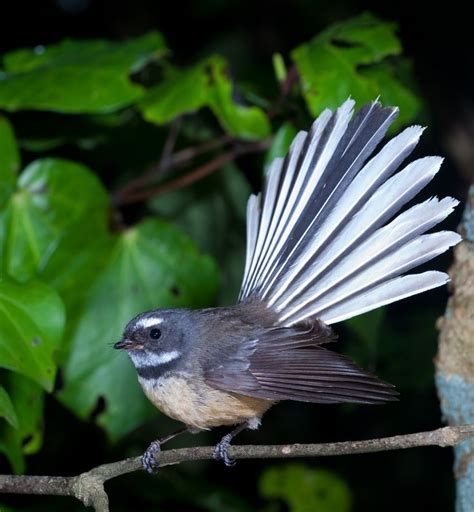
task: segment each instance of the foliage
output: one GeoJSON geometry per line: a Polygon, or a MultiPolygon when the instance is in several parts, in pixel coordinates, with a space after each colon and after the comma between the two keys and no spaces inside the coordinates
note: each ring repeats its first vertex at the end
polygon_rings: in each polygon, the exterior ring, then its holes
{"type": "Polygon", "coordinates": [[[167,50],[161,34],[153,32],[142,37],[123,43],[115,43],[101,40],[91,41],[80,41],[66,40],[48,47],[38,46],[32,49],[23,49],[9,53],[4,58],[4,71],[0,78],[0,107],[13,111],[28,109],[45,110],[68,113],[83,113],[112,112],[136,102],[144,93],[143,87],[130,81],[130,74],[137,72],[146,65],[149,60],[161,58],[167,50]]]}
{"type": "Polygon", "coordinates": [[[396,25],[392,23],[382,22],[370,13],[365,13],[349,21],[334,25],[325,30],[310,42],[300,46],[293,51],[292,56],[302,77],[303,94],[312,114],[317,115],[325,108],[335,108],[350,95],[360,104],[371,100],[379,95],[383,103],[403,106],[398,123],[405,124],[418,113],[420,105],[416,95],[407,88],[397,77],[397,61],[394,66],[386,57],[400,55],[402,51],[401,44],[395,34],[396,25]],[[342,75],[346,80],[339,80],[342,75]]]}
{"type": "MultiPolygon", "coordinates": [[[[50,46],[16,50],[5,55],[0,80],[0,108],[7,113],[0,118],[0,445],[16,472],[25,471],[25,456],[41,449],[45,425],[43,402],[50,394],[82,421],[96,423],[111,441],[118,441],[156,414],[138,387],[135,372],[125,355],[110,350],[126,323],[139,312],[158,307],[198,307],[231,303],[237,295],[245,254],[245,202],[253,187],[259,187],[261,169],[286,152],[297,130],[308,128],[312,117],[326,107],[334,108],[350,94],[360,103],[381,96],[383,101],[400,105],[402,124],[414,120],[421,103],[409,85],[413,81],[393,25],[366,14],[330,27],[290,52],[293,64],[278,53],[273,58],[276,77],[271,77],[271,62],[266,73],[275,86],[263,95],[258,85],[234,76],[232,59],[215,54],[185,67],[177,67],[162,35],[156,31],[128,41],[66,40],[50,46]],[[192,173],[192,169],[230,150],[272,138],[264,158],[253,158],[244,174],[236,162],[227,162],[221,171],[154,197],[153,189],[192,173]],[[289,80],[296,68],[300,79],[295,84],[289,80]],[[148,192],[139,200],[133,199],[133,193],[148,192]]],[[[297,465],[267,469],[260,482],[262,497],[283,499],[293,511],[349,511],[351,495],[343,481],[332,472],[297,465]]],[[[364,322],[384,322],[383,312],[378,317],[348,324],[355,334],[364,337],[364,322]]],[[[378,342],[377,328],[364,340],[369,353],[378,342]]],[[[217,501],[201,496],[200,507],[217,511],[217,501]]],[[[230,500],[229,510],[244,509],[230,500]]]]}
{"type": "Polygon", "coordinates": [[[194,111],[206,106],[210,108],[227,132],[244,139],[255,139],[264,138],[270,135],[270,125],[265,113],[259,108],[254,106],[250,107],[240,105],[233,100],[233,85],[229,75],[228,63],[221,56],[213,56],[188,69],[180,70],[170,70],[168,76],[155,87],[150,88],[141,102],[140,107],[145,119],[156,124],[164,124],[185,113],[194,111]]]}
{"type": "Polygon", "coordinates": [[[263,472],[259,482],[260,492],[265,498],[281,498],[288,505],[290,512],[349,512],[351,505],[351,495],[346,483],[331,471],[320,469],[313,470],[303,464],[291,463],[281,467],[270,467],[263,472]]]}

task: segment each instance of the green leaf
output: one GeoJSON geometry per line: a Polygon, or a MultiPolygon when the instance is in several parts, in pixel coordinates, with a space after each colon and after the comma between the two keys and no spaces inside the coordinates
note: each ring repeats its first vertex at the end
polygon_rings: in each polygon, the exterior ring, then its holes
{"type": "Polygon", "coordinates": [[[18,50],[7,54],[4,58],[4,66],[5,72],[0,75],[0,107],[13,111],[25,109],[46,110],[67,113],[91,113],[115,111],[134,102],[143,95],[143,87],[131,81],[129,75],[142,69],[150,60],[162,57],[166,51],[164,39],[158,32],[152,32],[138,38],[122,42],[114,42],[99,40],[89,40],[83,41],[65,40],[55,45],[18,50]]]}
{"type": "Polygon", "coordinates": [[[169,220],[189,235],[203,252],[211,254],[219,265],[221,275],[218,301],[220,305],[234,304],[237,298],[242,280],[245,257],[245,232],[246,204],[251,191],[250,185],[236,166],[230,163],[220,171],[188,187],[165,194],[151,201],[150,206],[158,215],[169,220]]]}
{"type": "Polygon", "coordinates": [[[56,367],[54,355],[63,334],[65,319],[64,306],[58,294],[46,285],[38,282],[19,284],[9,280],[2,280],[0,284],[0,366],[20,373],[34,380],[48,391],[52,390],[56,371],[56,367]]]}
{"type": "Polygon", "coordinates": [[[18,419],[14,409],[13,405],[9,396],[4,387],[0,386],[0,416],[4,418],[13,428],[18,428],[18,419]]]}
{"type": "Polygon", "coordinates": [[[204,62],[189,68],[181,70],[171,69],[168,72],[168,76],[158,85],[149,89],[144,97],[140,102],[139,106],[145,119],[159,125],[168,123],[178,116],[186,113],[193,112],[201,108],[207,104],[208,94],[208,85],[209,77],[206,72],[206,66],[204,62]]]}
{"type": "Polygon", "coordinates": [[[365,346],[372,347],[376,345],[380,332],[381,328],[386,317],[386,308],[381,307],[367,313],[346,320],[344,325],[347,327],[357,335],[360,341],[364,342],[365,346]]]}
{"type": "Polygon", "coordinates": [[[9,121],[4,117],[0,115],[0,207],[3,205],[13,190],[16,182],[16,177],[20,164],[20,157],[13,129],[9,121]]]}
{"type": "Polygon", "coordinates": [[[302,464],[293,463],[280,467],[272,467],[265,470],[260,478],[259,485],[260,492],[263,497],[283,499],[288,505],[291,512],[349,512],[351,508],[351,493],[345,481],[332,471],[321,469],[312,469],[302,464]]]}
{"type": "Polygon", "coordinates": [[[370,13],[364,13],[354,18],[329,27],[311,41],[296,48],[291,54],[300,74],[304,97],[311,113],[316,116],[325,108],[336,108],[351,95],[358,104],[373,100],[380,95],[383,104],[397,104],[405,116],[402,121],[412,120],[419,108],[416,98],[396,77],[391,66],[387,64],[386,57],[400,55],[403,50],[395,33],[397,26],[393,23],[382,21],[370,13]]]}
{"type": "Polygon", "coordinates": [[[71,312],[71,330],[68,335],[71,340],[70,352],[64,367],[64,389],[60,395],[61,401],[82,418],[88,418],[94,410],[100,398],[105,399],[105,409],[97,418],[98,423],[106,430],[111,439],[115,440],[127,433],[153,414],[153,408],[147,402],[138,384],[135,369],[125,354],[114,352],[111,344],[119,339],[127,322],[138,313],[157,307],[204,306],[210,304],[217,288],[217,270],[211,259],[200,255],[191,241],[179,231],[163,222],[156,220],[148,220],[114,237],[107,252],[104,247],[101,253],[105,263],[87,293],[87,300],[82,309],[71,312]]]}
{"type": "Polygon", "coordinates": [[[273,54],[272,59],[273,66],[276,79],[280,83],[284,82],[287,76],[287,71],[283,56],[278,52],[273,54]]]}
{"type": "Polygon", "coordinates": [[[86,224],[91,238],[105,231],[109,205],[109,200],[105,190],[96,177],[89,169],[77,163],[58,159],[43,159],[31,163],[19,177],[17,187],[6,207],[0,214],[0,246],[2,250],[2,268],[9,275],[21,281],[29,279],[38,269],[45,265],[66,230],[81,220],[86,224]]]}
{"type": "Polygon", "coordinates": [[[230,133],[245,139],[262,139],[268,137],[271,133],[271,128],[268,119],[263,111],[257,107],[245,107],[238,104],[232,99],[233,91],[233,85],[229,76],[228,66],[225,60],[215,56],[212,61],[212,65],[208,71],[209,75],[209,85],[208,102],[211,109],[225,129],[230,133]]]}
{"type": "Polygon", "coordinates": [[[192,112],[206,106],[211,109],[225,130],[231,134],[246,139],[259,139],[267,137],[271,132],[270,124],[263,110],[254,106],[250,107],[240,105],[233,100],[233,84],[229,76],[227,63],[221,56],[213,56],[190,68],[182,70],[170,70],[169,74],[165,80],[155,87],[151,88],[140,103],[140,107],[145,119],[156,124],[164,124],[185,113],[192,112]]]}
{"type": "MultiPolygon", "coordinates": [[[[378,367],[379,343],[386,317],[386,308],[381,307],[372,311],[349,319],[344,322],[344,326],[355,336],[348,336],[348,345],[346,350],[347,354],[354,359],[365,368],[369,368],[374,372],[378,367]]],[[[385,343],[385,333],[383,342],[385,343]]]]}
{"type": "Polygon", "coordinates": [[[6,388],[11,398],[12,403],[17,415],[18,425],[18,429],[6,423],[0,426],[0,451],[6,455],[16,473],[23,473],[25,469],[24,455],[36,453],[40,449],[43,438],[43,425],[42,421],[44,393],[40,387],[30,380],[18,374],[9,371],[6,377],[6,388]]]}
{"type": "Polygon", "coordinates": [[[267,151],[265,158],[265,168],[267,169],[274,159],[278,157],[285,157],[289,149],[291,143],[295,136],[297,132],[293,125],[289,122],[284,122],[275,134],[273,138],[272,143],[267,151]]]}
{"type": "MultiPolygon", "coordinates": [[[[377,87],[381,94],[381,99],[385,105],[396,105],[400,107],[400,111],[395,125],[390,128],[392,132],[396,131],[398,126],[403,126],[411,122],[416,118],[422,107],[422,102],[412,90],[402,82],[399,76],[405,66],[407,74],[412,74],[411,67],[408,62],[399,62],[397,66],[392,63],[385,63],[372,66],[362,71],[362,74],[372,81],[377,87]]],[[[408,82],[412,78],[409,75],[408,82]]]]}

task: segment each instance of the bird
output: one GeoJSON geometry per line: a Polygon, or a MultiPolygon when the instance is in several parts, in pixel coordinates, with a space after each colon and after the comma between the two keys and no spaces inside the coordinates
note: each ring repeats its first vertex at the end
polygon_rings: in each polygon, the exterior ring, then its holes
{"type": "Polygon", "coordinates": [[[325,109],[316,119],[309,130],[297,133],[285,157],[274,159],[265,172],[262,193],[250,195],[247,205],[245,265],[240,293],[235,306],[201,309],[157,309],[139,314],[129,322],[115,348],[126,351],[136,369],[139,383],[148,399],[163,413],[184,424],[184,428],[151,443],[142,458],[144,469],[151,474],[157,467],[155,459],[164,443],[185,431],[195,432],[221,426],[234,427],[214,448],[214,457],[229,466],[234,463],[228,452],[231,441],[241,430],[258,428],[264,413],[277,402],[288,400],[325,404],[351,403],[378,404],[396,400],[398,395],[394,387],[362,369],[347,357],[326,347],[338,339],[332,325],[382,306],[443,285],[450,280],[446,273],[433,270],[411,273],[412,269],[443,253],[462,239],[455,231],[427,232],[447,217],[458,204],[457,199],[432,197],[403,209],[432,179],[440,169],[442,158],[430,155],[405,164],[425,129],[419,125],[409,126],[388,141],[382,141],[400,111],[397,107],[383,107],[378,98],[355,111],[355,103],[350,97],[335,110],[325,109]]]}

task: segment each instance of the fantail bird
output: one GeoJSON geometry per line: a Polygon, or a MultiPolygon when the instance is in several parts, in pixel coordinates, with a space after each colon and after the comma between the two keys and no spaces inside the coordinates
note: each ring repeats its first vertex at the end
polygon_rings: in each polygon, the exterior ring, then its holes
{"type": "MultiPolygon", "coordinates": [[[[375,404],[397,399],[393,387],[362,370],[347,358],[321,346],[336,339],[330,325],[404,298],[445,284],[449,279],[447,274],[436,271],[405,273],[442,253],[460,241],[458,233],[447,231],[425,234],[431,228],[447,217],[459,202],[452,198],[431,198],[398,214],[399,210],[430,182],[439,169],[442,161],[439,157],[420,158],[396,172],[415,147],[423,131],[421,126],[410,126],[372,155],[398,113],[398,108],[383,108],[378,101],[365,105],[353,116],[354,102],[349,99],[334,113],[327,109],[316,119],[308,133],[302,131],[297,134],[286,157],[274,159],[266,175],[262,194],[250,196],[247,207],[247,249],[244,275],[238,303],[231,307],[198,310],[178,309],[158,309],[140,314],[126,326],[122,340],[115,344],[115,348],[126,350],[137,370],[139,382],[150,401],[165,414],[184,423],[190,431],[225,425],[239,425],[216,446],[214,455],[228,465],[232,463],[227,452],[231,439],[244,428],[257,428],[262,416],[276,401],[289,400],[331,404],[348,402],[375,404]]],[[[172,438],[174,434],[150,444],[142,459],[145,469],[151,473],[160,444],[172,438]]]]}

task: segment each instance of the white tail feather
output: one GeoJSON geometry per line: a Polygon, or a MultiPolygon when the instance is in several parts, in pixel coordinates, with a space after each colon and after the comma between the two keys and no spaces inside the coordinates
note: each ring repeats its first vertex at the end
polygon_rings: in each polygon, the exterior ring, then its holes
{"type": "Polygon", "coordinates": [[[240,299],[258,298],[279,314],[279,321],[285,326],[315,316],[331,323],[445,283],[445,275],[435,272],[399,277],[403,273],[442,253],[461,239],[456,233],[446,232],[422,235],[448,215],[458,202],[454,198],[432,199],[411,208],[389,222],[405,204],[424,188],[438,171],[442,161],[439,157],[428,157],[415,161],[396,174],[397,168],[416,146],[423,129],[418,126],[409,127],[389,142],[374,156],[368,160],[397,113],[397,109],[382,109],[377,102],[367,105],[352,119],[353,101],[348,99],[334,114],[327,110],[315,121],[309,134],[301,131],[295,138],[286,159],[276,159],[269,169],[262,197],[250,196],[248,207],[246,264],[240,299]]]}
{"type": "Polygon", "coordinates": [[[330,325],[364,313],[382,306],[443,285],[449,281],[449,277],[446,273],[435,271],[428,271],[421,274],[412,274],[392,279],[366,292],[322,313],[321,318],[324,322],[330,325]]]}
{"type": "MultiPolygon", "coordinates": [[[[400,160],[401,148],[410,150],[415,147],[424,128],[416,126],[407,129],[397,137],[393,139],[373,158],[368,162],[355,178],[333,210],[319,232],[317,237],[313,237],[306,250],[301,256],[298,261],[280,281],[278,290],[272,296],[271,304],[275,302],[295,279],[309,261],[315,257],[316,253],[342,225],[345,220],[349,218],[360,208],[375,189],[397,169],[393,167],[400,160]]],[[[301,286],[292,294],[299,293],[301,286]]]]}
{"type": "MultiPolygon", "coordinates": [[[[306,290],[300,287],[296,292],[300,295],[295,299],[294,292],[283,301],[277,303],[275,309],[279,311],[285,310],[286,317],[319,298],[326,292],[344,280],[352,276],[365,267],[375,261],[383,255],[391,254],[415,237],[422,234],[448,216],[459,202],[451,198],[445,198],[441,201],[432,199],[415,206],[401,214],[390,223],[376,231],[350,253],[336,266],[325,272],[318,279],[316,274],[317,285],[306,290]],[[295,307],[289,309],[288,304],[292,299],[295,307]]],[[[454,238],[458,241],[458,235],[454,238]]]]}

